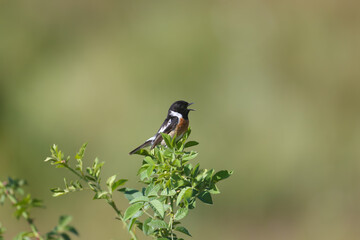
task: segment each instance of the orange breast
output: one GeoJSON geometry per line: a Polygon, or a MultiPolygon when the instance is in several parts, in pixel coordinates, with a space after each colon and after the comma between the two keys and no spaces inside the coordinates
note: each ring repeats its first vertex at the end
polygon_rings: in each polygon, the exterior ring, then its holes
{"type": "Polygon", "coordinates": [[[182,118],[180,118],[180,121],[175,130],[175,132],[177,136],[181,136],[187,131],[189,124],[189,120],[186,120],[182,118]]]}
{"type": "MultiPolygon", "coordinates": [[[[170,132],[169,135],[172,137],[174,137],[176,133],[176,141],[177,140],[179,140],[187,130],[189,125],[189,120],[184,120],[186,119],[181,118],[179,123],[175,129],[175,130],[170,132]]],[[[162,140],[161,145],[166,145],[164,141],[165,140],[162,140]]]]}

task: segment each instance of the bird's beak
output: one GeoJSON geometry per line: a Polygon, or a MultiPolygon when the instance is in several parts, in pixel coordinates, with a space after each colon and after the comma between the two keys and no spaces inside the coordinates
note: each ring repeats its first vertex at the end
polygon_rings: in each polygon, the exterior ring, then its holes
{"type": "MultiPolygon", "coordinates": [[[[195,109],[187,109],[190,111],[195,111],[195,109]]],[[[188,106],[192,105],[193,103],[194,105],[193,101],[192,103],[189,103],[188,106]]]]}

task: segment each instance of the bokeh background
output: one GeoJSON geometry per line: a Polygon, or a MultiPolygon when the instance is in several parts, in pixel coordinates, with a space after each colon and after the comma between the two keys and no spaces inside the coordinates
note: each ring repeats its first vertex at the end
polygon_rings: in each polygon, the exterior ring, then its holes
{"type": "MultiPolygon", "coordinates": [[[[197,159],[204,168],[232,169],[236,174],[219,185],[222,194],[215,196],[213,206],[201,204],[191,213],[185,223],[195,239],[248,239],[255,240],[360,239],[360,3],[352,0],[288,1],[245,0],[241,1],[14,1],[0,1],[0,177],[4,180],[8,176],[27,178],[32,195],[45,201],[46,209],[37,209],[32,212],[43,233],[54,226],[59,214],[71,214],[81,235],[80,239],[129,239],[121,224],[115,220],[113,211],[101,201],[90,201],[92,193],[83,192],[52,199],[49,189],[61,185],[63,176],[72,176],[64,170],[54,168],[42,162],[49,153],[49,148],[54,142],[69,155],[74,155],[83,142],[88,142],[87,157],[90,163],[96,156],[106,163],[103,170],[104,177],[114,174],[130,180],[128,186],[138,187],[136,173],[141,161],[140,156],[129,156],[128,152],[154,133],[162,122],[171,103],[179,99],[195,102],[196,112],[191,112],[192,139],[201,142],[196,148],[200,153],[197,159]]],[[[28,229],[24,221],[16,221],[12,214],[13,209],[8,204],[0,208],[0,220],[8,229],[6,239],[11,239],[17,232],[28,229]]],[[[116,198],[122,209],[127,208],[127,203],[119,193],[116,198]]]]}

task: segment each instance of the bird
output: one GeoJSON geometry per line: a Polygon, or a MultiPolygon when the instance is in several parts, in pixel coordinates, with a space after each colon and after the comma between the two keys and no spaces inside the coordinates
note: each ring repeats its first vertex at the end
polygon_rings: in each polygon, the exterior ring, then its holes
{"type": "Polygon", "coordinates": [[[195,111],[195,109],[189,109],[188,107],[193,104],[182,100],[180,100],[173,103],[170,107],[168,111],[167,116],[162,124],[156,134],[148,139],[142,144],[130,152],[129,155],[131,155],[135,153],[141,149],[151,146],[150,149],[152,149],[156,146],[160,144],[165,145],[161,133],[169,134],[173,138],[176,134],[176,140],[179,140],[187,130],[189,125],[189,120],[188,115],[190,111],[195,111]]]}

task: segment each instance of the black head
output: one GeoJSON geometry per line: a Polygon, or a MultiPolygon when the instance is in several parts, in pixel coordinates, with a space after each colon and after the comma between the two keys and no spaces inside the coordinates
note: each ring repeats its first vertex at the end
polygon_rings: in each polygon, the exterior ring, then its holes
{"type": "Polygon", "coordinates": [[[177,101],[172,104],[169,109],[169,114],[170,112],[171,111],[176,112],[182,114],[183,118],[188,119],[188,114],[189,112],[195,110],[193,109],[188,109],[188,105],[189,106],[194,103],[189,103],[185,101],[179,100],[181,101],[177,101]]]}

